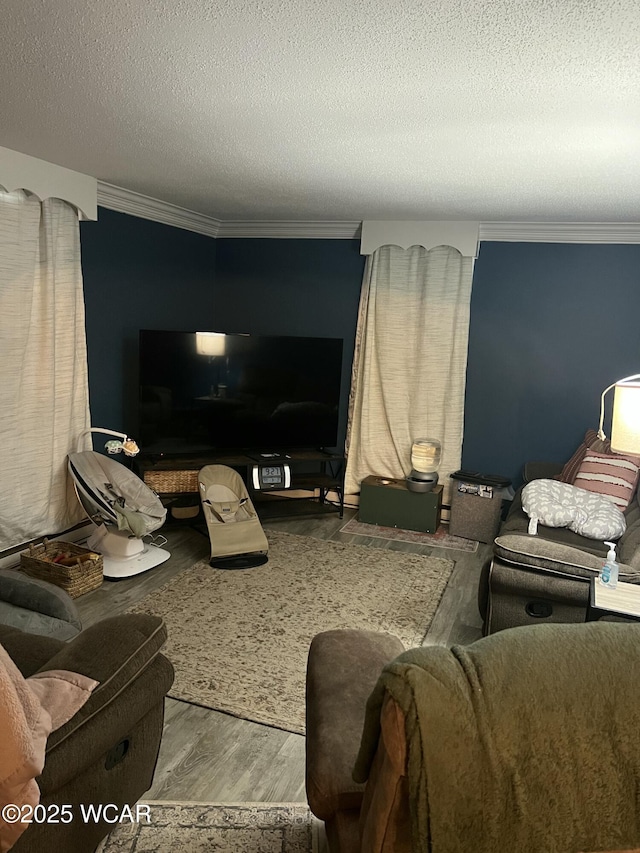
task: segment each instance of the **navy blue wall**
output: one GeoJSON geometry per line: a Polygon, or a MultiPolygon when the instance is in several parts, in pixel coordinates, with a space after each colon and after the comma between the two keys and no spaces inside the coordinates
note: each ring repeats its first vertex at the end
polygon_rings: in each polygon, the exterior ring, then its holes
{"type": "Polygon", "coordinates": [[[210,237],[100,208],[98,221],[81,223],[81,245],[85,300],[91,415],[93,425],[135,433],[137,427],[138,347],[139,328],[188,329],[214,327],[213,293],[216,241],[210,237]]]}
{"type": "MultiPolygon", "coordinates": [[[[640,246],[484,242],[476,263],[472,293],[463,456],[463,467],[519,478],[523,463],[530,459],[567,460],[588,427],[597,427],[600,393],[616,379],[640,371],[640,246]]],[[[353,344],[364,264],[357,240],[214,239],[172,227],[101,209],[98,222],[81,225],[92,423],[135,432],[138,328],[191,329],[198,327],[257,334],[341,337],[344,341],[343,382],[339,443],[344,441],[353,344]]]]}
{"type": "Polygon", "coordinates": [[[613,381],[640,371],[640,246],[519,243],[482,243],[475,269],[472,294],[463,455],[463,467],[519,479],[523,462],[536,459],[564,462],[571,456],[588,427],[597,428],[601,393],[613,381]]]}
{"type": "Polygon", "coordinates": [[[344,444],[350,376],[358,306],[365,260],[359,253],[359,240],[237,239],[218,239],[217,244],[214,309],[219,328],[227,332],[273,335],[293,335],[344,338],[342,389],[338,443],[341,448],[344,444]]]}

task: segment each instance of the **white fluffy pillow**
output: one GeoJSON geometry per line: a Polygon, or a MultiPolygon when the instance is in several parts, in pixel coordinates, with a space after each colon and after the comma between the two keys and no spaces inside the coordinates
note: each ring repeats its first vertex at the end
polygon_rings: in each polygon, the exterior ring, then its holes
{"type": "Polygon", "coordinates": [[[618,538],[626,531],[626,523],[624,515],[609,499],[569,484],[553,480],[535,480],[525,486],[522,492],[522,508],[530,516],[529,533],[536,534],[538,523],[551,527],[566,527],[576,533],[591,539],[605,540],[618,538]]]}

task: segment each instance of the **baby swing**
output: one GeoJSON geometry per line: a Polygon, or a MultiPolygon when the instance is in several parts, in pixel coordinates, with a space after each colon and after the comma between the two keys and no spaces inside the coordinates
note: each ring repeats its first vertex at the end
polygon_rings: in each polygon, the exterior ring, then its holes
{"type": "Polygon", "coordinates": [[[222,569],[245,569],[265,564],[268,559],[268,542],[254,507],[241,476],[235,470],[223,465],[208,465],[200,470],[198,477],[200,495],[211,544],[210,566],[222,569]]]}
{"type": "MultiPolygon", "coordinates": [[[[103,555],[103,577],[114,580],[131,577],[154,567],[169,559],[170,553],[157,545],[151,534],[164,524],[167,511],[156,494],[138,477],[120,463],[92,449],[69,454],[68,466],[79,502],[96,528],[87,541],[89,548],[103,555]],[[149,542],[144,541],[144,537],[151,537],[149,542]]],[[[93,428],[82,433],[80,440],[88,433],[96,432],[118,437],[121,441],[111,440],[104,445],[110,455],[122,451],[128,456],[135,456],[139,451],[136,443],[124,434],[100,428],[93,428]]],[[[157,537],[164,544],[164,537],[157,537]]]]}

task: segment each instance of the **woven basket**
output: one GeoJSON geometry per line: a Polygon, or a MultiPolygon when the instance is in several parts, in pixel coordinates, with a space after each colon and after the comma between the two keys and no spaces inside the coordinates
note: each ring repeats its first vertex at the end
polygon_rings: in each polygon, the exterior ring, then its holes
{"type": "Polygon", "coordinates": [[[165,470],[161,471],[144,471],[144,480],[145,484],[155,491],[161,494],[180,493],[198,493],[198,470],[165,470]]]}
{"type": "Polygon", "coordinates": [[[103,556],[75,544],[61,541],[49,542],[46,538],[40,545],[30,545],[29,551],[21,553],[21,571],[31,577],[51,583],[61,588],[72,598],[76,598],[100,586],[103,580],[103,556]],[[69,559],[81,560],[71,565],[62,565],[53,561],[58,555],[68,555],[69,559]]]}

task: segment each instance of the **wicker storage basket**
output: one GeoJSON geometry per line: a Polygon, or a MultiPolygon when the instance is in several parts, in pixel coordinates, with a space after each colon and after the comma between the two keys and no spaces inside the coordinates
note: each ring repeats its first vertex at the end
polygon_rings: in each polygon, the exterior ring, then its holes
{"type": "Polygon", "coordinates": [[[145,484],[158,493],[162,494],[181,493],[198,493],[198,470],[163,470],[153,471],[149,470],[144,472],[144,480],[145,484]]]}
{"type": "Polygon", "coordinates": [[[61,588],[72,598],[76,598],[100,586],[103,580],[103,556],[73,543],[59,541],[49,542],[46,538],[40,545],[30,545],[29,550],[21,554],[21,571],[31,577],[49,582],[61,588]],[[57,556],[65,556],[70,560],[76,560],[72,565],[63,565],[54,561],[57,556]]]}

